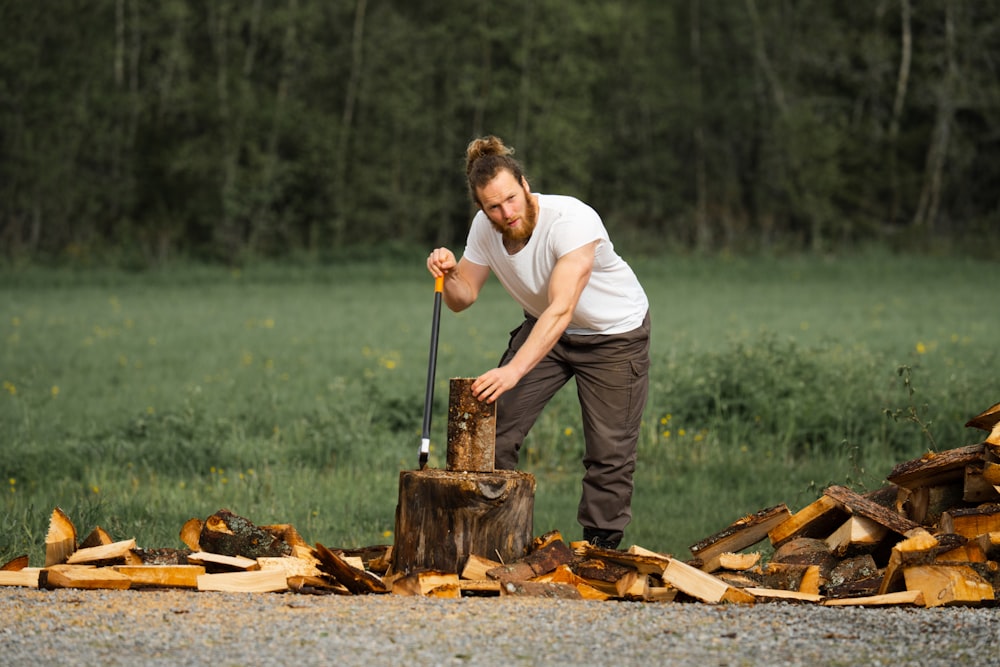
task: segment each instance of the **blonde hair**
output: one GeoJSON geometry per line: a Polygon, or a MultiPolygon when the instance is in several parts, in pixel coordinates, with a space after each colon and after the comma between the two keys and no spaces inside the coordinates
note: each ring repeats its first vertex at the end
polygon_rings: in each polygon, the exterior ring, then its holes
{"type": "Polygon", "coordinates": [[[493,135],[489,135],[472,140],[468,146],[466,152],[466,171],[470,196],[478,204],[477,193],[478,189],[488,184],[502,170],[507,169],[519,183],[524,177],[523,169],[519,162],[513,157],[514,149],[505,145],[501,139],[493,135]]]}

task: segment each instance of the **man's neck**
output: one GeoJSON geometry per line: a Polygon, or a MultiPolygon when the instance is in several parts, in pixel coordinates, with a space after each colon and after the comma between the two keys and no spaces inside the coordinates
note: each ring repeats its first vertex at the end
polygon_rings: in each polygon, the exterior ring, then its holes
{"type": "Polygon", "coordinates": [[[514,254],[518,252],[526,246],[531,237],[529,236],[522,239],[512,239],[505,237],[503,239],[503,244],[508,254],[514,254]]]}

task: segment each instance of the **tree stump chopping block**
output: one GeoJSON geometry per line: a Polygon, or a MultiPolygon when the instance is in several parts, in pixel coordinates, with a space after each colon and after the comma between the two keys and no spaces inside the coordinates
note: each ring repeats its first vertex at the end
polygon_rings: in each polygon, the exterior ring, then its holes
{"type": "Polygon", "coordinates": [[[532,474],[505,470],[488,473],[462,472],[433,469],[400,472],[398,505],[396,511],[395,539],[392,554],[392,572],[404,574],[425,569],[454,573],[461,573],[469,556],[473,554],[503,562],[509,562],[525,556],[532,545],[533,535],[533,506],[536,483],[532,474]]]}

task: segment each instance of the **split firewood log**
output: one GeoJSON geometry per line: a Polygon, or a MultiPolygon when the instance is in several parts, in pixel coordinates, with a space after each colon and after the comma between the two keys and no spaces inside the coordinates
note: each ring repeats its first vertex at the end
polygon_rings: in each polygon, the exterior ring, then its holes
{"type": "Polygon", "coordinates": [[[138,557],[139,561],[136,565],[184,565],[188,564],[188,557],[192,552],[188,549],[179,549],[168,547],[151,549],[137,548],[132,551],[138,557]]]}
{"type": "Polygon", "coordinates": [[[574,554],[560,538],[549,542],[544,546],[531,552],[524,557],[508,565],[502,565],[486,572],[488,577],[502,582],[515,581],[525,581],[552,571],[562,565],[570,564],[577,560],[574,554]]]}
{"type": "Polygon", "coordinates": [[[441,598],[461,598],[460,580],[458,574],[439,571],[423,571],[421,572],[413,572],[395,579],[392,584],[391,593],[399,595],[432,597],[441,598]]]}
{"type": "Polygon", "coordinates": [[[559,530],[551,530],[533,539],[530,551],[533,551],[541,549],[556,541],[565,542],[561,533],[559,530]]]}
{"type": "Polygon", "coordinates": [[[933,535],[923,528],[918,528],[907,534],[906,538],[894,545],[880,585],[879,594],[884,594],[900,590],[900,584],[904,568],[917,565],[934,564],[939,555],[955,549],[967,541],[963,536],[952,534],[933,535]]]}
{"type": "Polygon", "coordinates": [[[763,587],[763,578],[759,570],[756,569],[752,570],[740,571],[718,570],[710,574],[734,587],[739,588],[763,587]]]}
{"type": "MultiPolygon", "coordinates": [[[[259,526],[260,529],[272,535],[279,540],[292,547],[301,547],[310,548],[310,546],[301,536],[295,527],[290,524],[274,524],[272,525],[265,525],[259,526]]],[[[382,549],[382,547],[371,547],[368,549],[382,549]]]]}
{"type": "Polygon", "coordinates": [[[932,526],[938,523],[943,512],[954,507],[962,505],[964,490],[963,485],[954,480],[938,484],[920,486],[912,489],[900,488],[898,508],[912,521],[923,526],[932,526]]]}
{"type": "Polygon", "coordinates": [[[570,585],[576,588],[583,599],[592,600],[607,600],[613,596],[592,586],[582,577],[575,573],[569,565],[561,565],[553,571],[535,578],[532,581],[540,583],[557,583],[570,585]]]}
{"type": "Polygon", "coordinates": [[[203,574],[197,577],[197,587],[199,591],[208,591],[252,593],[278,592],[288,590],[287,578],[281,570],[254,570],[248,571],[203,574]]]}
{"type": "Polygon", "coordinates": [[[634,568],[599,558],[592,558],[571,564],[572,570],[589,585],[603,592],[616,597],[620,596],[620,590],[619,581],[627,577],[626,586],[631,586],[638,571],[634,568]]]}
{"type": "Polygon", "coordinates": [[[519,561],[509,564],[499,565],[486,572],[488,578],[502,583],[522,581],[527,581],[537,576],[530,564],[523,561],[519,561]]]}
{"type": "MultiPolygon", "coordinates": [[[[380,575],[385,575],[389,570],[391,565],[392,549],[392,545],[377,545],[353,549],[346,549],[338,550],[343,554],[345,558],[355,557],[360,558],[363,564],[363,568],[380,575]]],[[[298,545],[293,545],[294,549],[298,545]]],[[[308,550],[312,551],[311,546],[308,550]]]]}
{"type": "Polygon", "coordinates": [[[636,571],[632,571],[617,581],[616,584],[617,597],[624,600],[639,601],[643,601],[648,598],[650,589],[651,588],[649,575],[642,574],[636,571]]]}
{"type": "Polygon", "coordinates": [[[674,602],[677,596],[678,590],[671,586],[651,586],[647,593],[646,602],[674,602]]]}
{"type": "Polygon", "coordinates": [[[82,548],[77,550],[67,558],[66,563],[71,564],[109,565],[124,563],[125,558],[136,546],[136,540],[132,539],[86,548],[82,548]]]}
{"type": "Polygon", "coordinates": [[[256,559],[247,558],[243,556],[231,556],[209,552],[192,552],[188,557],[189,563],[204,566],[207,573],[214,573],[238,571],[251,571],[260,569],[259,564],[256,559]]]}
{"type": "Polygon", "coordinates": [[[42,575],[42,568],[32,567],[26,567],[19,570],[0,570],[0,586],[13,586],[35,588],[39,588],[42,575]]]}
{"type": "Polygon", "coordinates": [[[970,539],[976,538],[980,535],[1000,531],[1000,504],[990,504],[979,507],[967,508],[957,508],[943,512],[939,524],[939,532],[960,534],[970,539]]]}
{"type": "Polygon", "coordinates": [[[784,564],[815,565],[819,567],[819,576],[821,583],[829,580],[830,574],[839,561],[830,551],[825,540],[800,537],[785,543],[775,551],[771,559],[772,564],[780,563],[784,564]]]}
{"type": "Polygon", "coordinates": [[[724,553],[738,552],[756,544],[767,537],[769,532],[791,518],[791,514],[785,504],[780,504],[741,518],[722,530],[690,547],[691,554],[701,562],[701,569],[709,573],[720,568],[719,556],[724,553]]]}
{"type": "Polygon", "coordinates": [[[972,427],[987,431],[991,433],[1000,422],[1000,403],[997,403],[971,419],[964,425],[967,427],[972,427]]]}
{"type": "Polygon", "coordinates": [[[10,572],[23,570],[29,566],[29,559],[28,555],[22,555],[9,560],[0,567],[0,571],[5,571],[10,572]]]}
{"type": "Polygon", "coordinates": [[[717,577],[698,568],[693,567],[675,559],[671,559],[663,574],[663,580],[673,587],[689,596],[707,603],[715,604],[723,602],[749,604],[756,602],[756,597],[742,589],[734,587],[717,577]]]}
{"type": "Polygon", "coordinates": [[[742,590],[753,597],[758,601],[766,602],[770,601],[791,602],[820,602],[824,600],[824,596],[813,593],[807,593],[794,590],[776,589],[757,587],[750,587],[742,590]]]}
{"type": "Polygon", "coordinates": [[[887,481],[901,487],[912,489],[949,483],[962,482],[965,466],[970,463],[982,460],[985,449],[984,443],[980,443],[952,449],[942,452],[927,452],[922,457],[896,465],[887,477],[887,481]]]}
{"type": "Polygon", "coordinates": [[[820,538],[825,539],[836,527],[842,525],[849,515],[845,507],[838,501],[828,495],[822,495],[816,500],[801,509],[772,529],[768,534],[772,546],[778,548],[791,540],[799,538],[820,538]]]}
{"type": "Polygon", "coordinates": [[[916,606],[921,607],[925,606],[923,593],[918,590],[906,590],[888,594],[846,598],[827,598],[821,603],[825,606],[864,606],[868,607],[889,606],[916,606]]]}
{"type": "Polygon", "coordinates": [[[0,586],[20,586],[25,587],[38,588],[41,574],[41,568],[29,568],[29,558],[26,554],[14,558],[0,566],[0,586]]]}
{"type": "Polygon", "coordinates": [[[320,561],[319,569],[327,574],[354,594],[378,594],[391,592],[384,581],[374,574],[350,565],[340,556],[321,544],[316,542],[315,549],[320,561]]]}
{"type": "Polygon", "coordinates": [[[200,538],[205,522],[198,518],[191,518],[183,525],[180,531],[180,539],[191,551],[196,552],[203,551],[200,544],[200,538]]]}
{"type": "Polygon", "coordinates": [[[352,595],[352,593],[344,587],[339,584],[332,582],[325,576],[317,577],[296,575],[287,578],[288,589],[299,594],[322,595],[352,595]]]}
{"type": "Polygon", "coordinates": [[[821,587],[826,580],[822,575],[822,569],[821,565],[806,563],[796,563],[773,561],[768,563],[766,567],[760,568],[756,571],[760,582],[759,587],[763,588],[795,591],[818,596],[821,587]]]}
{"type": "MultiPolygon", "coordinates": [[[[992,561],[988,561],[984,563],[967,562],[961,564],[966,565],[975,571],[981,578],[989,583],[993,588],[996,595],[1000,590],[1000,563],[992,561]]],[[[939,563],[943,565],[948,563],[939,563]]]]}
{"type": "Polygon", "coordinates": [[[956,562],[977,563],[988,563],[988,559],[978,539],[970,539],[951,550],[943,553],[937,556],[936,561],[941,563],[956,562]]]}
{"type": "Polygon", "coordinates": [[[78,545],[78,549],[83,549],[106,545],[113,543],[115,540],[102,528],[99,526],[94,528],[88,536],[78,545]]]}
{"type": "Polygon", "coordinates": [[[919,526],[900,514],[881,505],[845,487],[834,485],[824,490],[824,495],[833,498],[849,509],[853,515],[864,517],[898,534],[903,535],[919,526]]]}
{"type": "Polygon", "coordinates": [[[996,446],[997,452],[990,450],[988,461],[984,461],[981,475],[982,477],[981,483],[989,484],[997,494],[1000,494],[1000,444],[996,446]]]}
{"type": "Polygon", "coordinates": [[[981,461],[966,465],[962,494],[962,500],[967,503],[978,504],[996,502],[1000,499],[1000,465],[992,462],[981,461]],[[989,466],[989,474],[986,473],[989,466]]]}
{"type": "Polygon", "coordinates": [[[287,579],[294,576],[322,577],[322,573],[318,567],[319,560],[311,561],[300,558],[288,556],[280,557],[259,557],[256,561],[260,569],[264,570],[275,569],[283,571],[287,579]]]}
{"type": "Polygon", "coordinates": [[[668,555],[662,554],[649,550],[637,545],[633,545],[626,551],[606,549],[585,543],[581,543],[576,549],[576,554],[585,559],[599,559],[632,568],[642,574],[651,574],[659,576],[669,563],[672,558],[668,555]]]}
{"type": "Polygon", "coordinates": [[[45,542],[45,563],[46,567],[64,562],[77,549],[77,535],[75,526],[66,514],[57,506],[52,513],[45,542]]]}
{"type": "Polygon", "coordinates": [[[724,552],[718,555],[718,562],[720,569],[732,571],[739,571],[748,570],[758,565],[762,556],[759,552],[741,553],[724,552]]]}
{"type": "Polygon", "coordinates": [[[502,597],[510,596],[519,597],[528,597],[558,599],[582,599],[580,592],[573,585],[558,583],[547,583],[527,581],[501,583],[500,589],[502,597]]]}
{"type": "Polygon", "coordinates": [[[44,568],[44,585],[48,588],[107,589],[122,590],[131,588],[131,579],[109,567],[96,567],[89,565],[57,564],[44,568]]]}
{"type": "Polygon", "coordinates": [[[985,534],[979,535],[976,539],[982,551],[988,559],[986,560],[1000,561],[1000,532],[990,532],[985,534]]]}
{"type": "Polygon", "coordinates": [[[462,571],[461,578],[468,580],[476,580],[480,581],[489,579],[488,572],[496,568],[502,567],[502,563],[474,554],[470,554],[462,571]]]}
{"type": "Polygon", "coordinates": [[[459,587],[463,596],[499,596],[501,593],[501,588],[502,584],[496,580],[476,580],[459,578],[459,587]]]}
{"type": "Polygon", "coordinates": [[[189,565],[117,565],[112,567],[115,571],[128,577],[133,588],[154,587],[183,588],[198,588],[198,577],[206,573],[204,566],[187,564],[189,565]]]}
{"type": "MultiPolygon", "coordinates": [[[[832,596],[832,592],[845,586],[859,581],[876,579],[879,574],[879,569],[873,557],[869,554],[865,554],[843,560],[831,570],[827,584],[827,594],[832,596]]],[[[874,588],[878,588],[877,582],[874,588]]]]}
{"type": "Polygon", "coordinates": [[[858,579],[854,581],[846,581],[838,585],[827,584],[823,589],[828,599],[835,598],[865,598],[878,596],[883,579],[883,574],[881,572],[866,578],[858,579]]]}
{"type": "Polygon", "coordinates": [[[850,552],[871,549],[883,541],[889,529],[882,524],[870,518],[853,514],[844,524],[824,540],[832,553],[839,558],[843,558],[850,552]]]}
{"type": "Polygon", "coordinates": [[[290,556],[293,550],[289,544],[267,531],[255,525],[250,521],[226,509],[222,509],[206,519],[198,540],[201,550],[231,556],[242,556],[253,559],[263,556],[290,556]]]}
{"type": "Polygon", "coordinates": [[[973,604],[995,600],[995,594],[993,586],[968,565],[964,564],[915,565],[902,568],[906,590],[922,592],[926,607],[973,604]]]}

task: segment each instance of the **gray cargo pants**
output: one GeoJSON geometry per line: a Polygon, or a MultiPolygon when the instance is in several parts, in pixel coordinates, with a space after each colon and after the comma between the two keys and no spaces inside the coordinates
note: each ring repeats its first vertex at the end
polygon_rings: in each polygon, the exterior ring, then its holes
{"type": "MultiPolygon", "coordinates": [[[[547,403],[562,386],[575,376],[585,438],[584,473],[578,519],[582,527],[622,532],[631,519],[631,503],[637,446],[642,416],[648,394],[650,320],[648,312],[642,325],[631,332],[611,335],[563,335],[546,357],[498,400],[495,464],[498,469],[513,469],[517,466],[519,450],[526,435],[547,403]]],[[[528,316],[524,323],[512,332],[508,348],[499,365],[507,364],[527,338],[536,320],[528,316]]]]}

